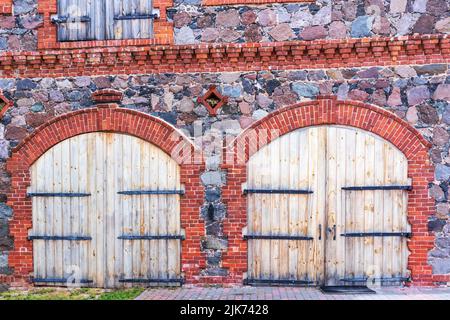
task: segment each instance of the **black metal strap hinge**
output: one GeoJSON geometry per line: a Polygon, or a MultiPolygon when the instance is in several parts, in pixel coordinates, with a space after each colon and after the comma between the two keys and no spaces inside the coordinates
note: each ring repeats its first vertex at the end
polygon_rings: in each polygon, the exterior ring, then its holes
{"type": "Polygon", "coordinates": [[[27,193],[27,196],[30,197],[87,197],[92,195],[89,193],[78,193],[64,192],[60,193],[46,192],[30,192],[32,193],[27,193]]]}
{"type": "Polygon", "coordinates": [[[245,194],[253,193],[256,194],[311,194],[314,192],[313,191],[305,189],[244,189],[243,192],[245,194]]]}
{"type": "Polygon", "coordinates": [[[86,279],[66,278],[31,278],[31,281],[35,283],[85,283],[85,284],[89,283],[93,283],[93,280],[86,279]]]}
{"type": "Polygon", "coordinates": [[[118,194],[125,195],[184,195],[184,190],[129,190],[125,191],[119,191],[118,194]]]}
{"type": "Polygon", "coordinates": [[[371,278],[367,277],[355,277],[351,278],[343,278],[339,281],[346,282],[354,283],[359,282],[365,282],[369,281],[373,283],[378,281],[387,283],[398,282],[407,282],[411,280],[410,277],[391,277],[387,278],[381,277],[377,278],[375,277],[371,278]]]}
{"type": "Polygon", "coordinates": [[[138,20],[147,19],[158,19],[160,14],[154,13],[150,14],[136,14],[120,15],[116,15],[114,16],[114,20],[131,20],[140,19],[138,20]]]}
{"type": "Polygon", "coordinates": [[[80,22],[85,23],[91,22],[91,18],[88,16],[73,17],[63,16],[52,16],[51,21],[56,24],[71,23],[76,23],[80,22]]]}
{"type": "Polygon", "coordinates": [[[309,236],[293,235],[263,235],[251,234],[249,235],[244,235],[243,238],[246,239],[252,239],[271,240],[313,240],[314,238],[309,236]]]}
{"type": "Polygon", "coordinates": [[[62,240],[77,241],[81,241],[92,240],[92,237],[88,236],[58,236],[40,235],[32,235],[27,237],[30,240],[62,240]]]}
{"type": "Polygon", "coordinates": [[[384,186],[354,186],[342,187],[342,190],[356,191],[373,190],[403,190],[410,191],[412,190],[412,186],[408,185],[386,185],[384,186]]]}
{"type": "Polygon", "coordinates": [[[125,240],[159,240],[176,239],[183,240],[186,238],[182,235],[122,235],[118,237],[118,239],[125,240]]]}
{"type": "Polygon", "coordinates": [[[306,280],[301,280],[281,279],[264,279],[246,278],[248,279],[244,279],[243,284],[246,285],[312,285],[316,283],[314,281],[306,280]]]}
{"type": "Polygon", "coordinates": [[[405,237],[409,238],[413,235],[409,232],[351,232],[349,233],[345,233],[341,234],[341,236],[346,237],[405,237]]]}
{"type": "Polygon", "coordinates": [[[176,278],[168,279],[160,278],[162,279],[154,278],[122,278],[124,279],[120,279],[117,281],[124,283],[176,283],[183,284],[185,279],[181,278],[176,278]]]}

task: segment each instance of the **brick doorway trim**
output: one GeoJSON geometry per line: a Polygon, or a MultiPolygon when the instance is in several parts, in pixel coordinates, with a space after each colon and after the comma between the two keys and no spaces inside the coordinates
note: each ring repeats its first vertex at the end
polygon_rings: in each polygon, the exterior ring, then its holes
{"type": "Polygon", "coordinates": [[[246,214],[247,202],[241,191],[241,185],[246,182],[246,164],[251,156],[264,146],[278,137],[300,128],[311,126],[334,124],[354,127],[371,132],[390,142],[406,155],[408,162],[408,177],[412,179],[413,190],[409,192],[408,203],[408,219],[412,229],[412,237],[407,244],[410,252],[408,263],[408,268],[411,272],[411,285],[424,286],[434,285],[442,281],[450,281],[450,275],[432,275],[432,268],[427,261],[427,252],[433,248],[435,238],[433,233],[429,232],[427,226],[428,218],[435,213],[435,202],[428,194],[428,183],[434,180],[434,168],[430,162],[428,152],[431,145],[419,132],[405,121],[388,111],[376,106],[354,101],[338,101],[335,96],[321,96],[317,100],[300,103],[280,109],[253,124],[225,148],[223,169],[227,170],[227,184],[223,190],[223,199],[228,209],[228,217],[224,223],[224,234],[228,236],[229,249],[223,258],[224,267],[229,269],[231,277],[237,282],[241,282],[247,271],[247,245],[242,236],[243,228],[247,225],[246,214]],[[255,142],[254,136],[260,141],[255,142]],[[260,139],[263,134],[265,139],[260,139]],[[277,134],[272,134],[276,130],[277,134]]]}
{"type": "Polygon", "coordinates": [[[155,145],[171,156],[179,163],[181,171],[181,182],[185,188],[185,193],[180,202],[181,218],[181,227],[185,229],[186,240],[182,241],[181,267],[187,283],[194,283],[199,281],[199,272],[205,265],[205,256],[200,250],[200,241],[204,233],[204,222],[200,217],[199,211],[204,197],[204,189],[199,181],[199,177],[204,165],[199,154],[191,142],[173,127],[160,119],[134,110],[119,108],[114,104],[104,104],[93,108],[75,111],[56,117],[39,127],[22,141],[13,151],[11,157],[7,162],[7,169],[11,175],[11,190],[8,195],[8,204],[13,210],[13,216],[10,222],[10,233],[14,240],[14,248],[9,254],[9,264],[14,273],[5,280],[13,286],[28,286],[33,272],[33,250],[32,241],[28,241],[28,232],[32,225],[32,200],[27,195],[27,189],[31,182],[29,169],[32,164],[43,154],[57,143],[77,135],[92,132],[113,132],[127,134],[140,138],[155,145]]]}

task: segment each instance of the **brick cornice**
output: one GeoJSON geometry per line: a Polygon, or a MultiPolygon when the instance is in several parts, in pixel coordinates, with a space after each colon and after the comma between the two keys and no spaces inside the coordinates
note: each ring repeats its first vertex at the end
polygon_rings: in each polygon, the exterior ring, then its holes
{"type": "Polygon", "coordinates": [[[102,47],[97,48],[75,49],[45,50],[33,52],[6,52],[0,54],[0,77],[23,77],[62,76],[175,72],[253,71],[269,69],[333,68],[342,67],[373,66],[411,64],[450,63],[450,38],[446,35],[416,35],[411,36],[388,38],[370,38],[335,40],[296,41],[269,43],[177,45],[102,47]]]}

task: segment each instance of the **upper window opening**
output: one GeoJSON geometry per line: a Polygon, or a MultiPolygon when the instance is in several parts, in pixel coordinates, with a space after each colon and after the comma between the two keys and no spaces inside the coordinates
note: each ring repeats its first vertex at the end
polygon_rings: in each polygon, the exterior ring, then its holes
{"type": "Polygon", "coordinates": [[[52,17],[52,21],[58,25],[58,41],[106,40],[141,39],[148,39],[153,38],[153,20],[158,17],[158,13],[153,8],[152,0],[106,0],[102,1],[88,0],[58,0],[58,14],[52,17]]]}

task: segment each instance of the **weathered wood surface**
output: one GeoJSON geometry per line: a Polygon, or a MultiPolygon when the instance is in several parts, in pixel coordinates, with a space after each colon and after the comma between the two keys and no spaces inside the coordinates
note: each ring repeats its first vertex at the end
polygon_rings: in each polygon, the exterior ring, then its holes
{"type": "Polygon", "coordinates": [[[341,189],[347,186],[365,186],[410,185],[407,175],[407,158],[391,144],[372,134],[358,129],[339,126],[322,126],[297,130],[277,139],[252,156],[248,163],[247,189],[310,189],[314,193],[305,195],[291,194],[248,194],[248,224],[246,230],[247,234],[267,234],[306,235],[315,238],[309,241],[289,240],[268,240],[248,239],[249,278],[272,279],[308,280],[331,285],[354,284],[340,280],[370,277],[383,278],[408,277],[407,263],[408,251],[405,237],[342,237],[342,233],[357,232],[410,232],[410,227],[407,221],[407,190],[374,190],[354,191],[341,189]]]}
{"type": "Polygon", "coordinates": [[[116,287],[124,285],[118,281],[123,278],[130,279],[171,279],[180,277],[180,239],[160,240],[122,240],[117,238],[122,235],[180,235],[180,218],[179,195],[121,195],[116,192],[128,190],[180,190],[179,165],[165,153],[153,145],[137,138],[127,135],[108,133],[90,133],[77,136],[60,143],[49,150],[31,167],[32,182],[29,192],[43,192],[90,193],[89,197],[33,197],[33,228],[29,233],[36,235],[69,236],[91,236],[91,241],[77,241],[33,240],[34,248],[34,278],[67,278],[74,275],[76,279],[93,280],[93,286],[102,287],[116,287]]]}
{"type": "Polygon", "coordinates": [[[109,0],[105,1],[87,0],[58,0],[58,16],[68,18],[68,22],[62,22],[58,23],[58,41],[104,40],[139,39],[147,39],[153,37],[153,19],[147,16],[152,14],[152,0],[109,0]]]}

